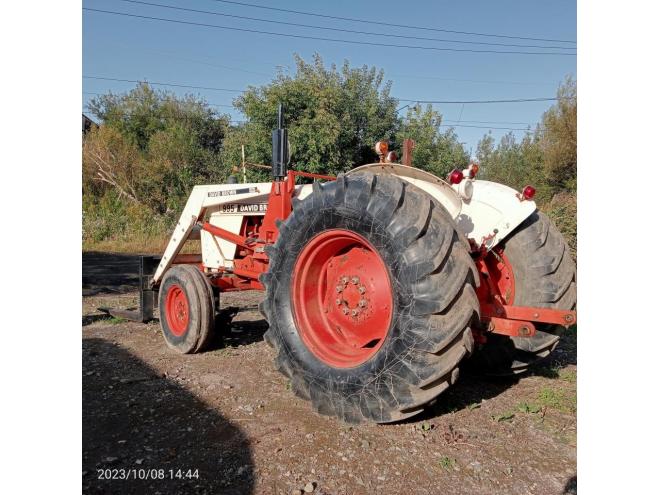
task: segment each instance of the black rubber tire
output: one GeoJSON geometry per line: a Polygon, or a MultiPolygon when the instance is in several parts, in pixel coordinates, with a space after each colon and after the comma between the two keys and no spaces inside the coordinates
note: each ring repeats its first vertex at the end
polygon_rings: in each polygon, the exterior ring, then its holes
{"type": "Polygon", "coordinates": [[[314,408],[321,414],[332,415],[353,423],[365,420],[382,423],[396,421],[415,415],[457,379],[459,362],[474,349],[471,326],[479,323],[479,305],[475,290],[476,268],[447,211],[429,195],[392,175],[365,173],[340,177],[324,185],[315,182],[313,194],[295,204],[293,214],[280,225],[278,241],[267,249],[270,260],[269,272],[261,276],[267,292],[260,308],[270,326],[264,338],[276,351],[275,366],[290,379],[295,395],[312,402],[314,408]],[[309,240],[319,233],[332,228],[351,230],[367,239],[376,249],[387,267],[394,289],[394,310],[391,327],[378,352],[363,364],[352,368],[337,368],[320,361],[306,348],[297,331],[290,294],[294,267],[298,255],[309,240]]]}
{"type": "Polygon", "coordinates": [[[184,354],[197,353],[210,341],[213,331],[214,311],[210,288],[207,288],[205,277],[195,267],[188,265],[177,265],[166,271],[159,290],[159,316],[162,333],[166,344],[172,349],[184,354]],[[189,310],[189,320],[185,332],[180,336],[175,335],[169,327],[165,313],[166,304],[165,300],[167,292],[173,283],[178,285],[184,292],[188,302],[189,310]]]}
{"type": "MultiPolygon", "coordinates": [[[[515,284],[514,305],[573,310],[576,306],[577,297],[576,286],[576,269],[569,248],[561,234],[546,215],[537,210],[503,241],[504,253],[513,267],[515,284]]],[[[536,324],[536,335],[530,338],[515,338],[499,335],[488,335],[488,342],[477,349],[470,364],[475,367],[494,375],[508,375],[521,373],[550,354],[558,344],[565,327],[545,324],[536,324]]]]}
{"type": "Polygon", "coordinates": [[[206,291],[206,296],[211,307],[205,307],[205,311],[210,311],[210,317],[209,315],[210,324],[204,324],[201,328],[201,334],[198,345],[194,352],[197,353],[207,349],[210,343],[215,338],[215,326],[217,310],[213,288],[208,278],[198,269],[192,266],[186,265],[192,271],[206,291]]]}

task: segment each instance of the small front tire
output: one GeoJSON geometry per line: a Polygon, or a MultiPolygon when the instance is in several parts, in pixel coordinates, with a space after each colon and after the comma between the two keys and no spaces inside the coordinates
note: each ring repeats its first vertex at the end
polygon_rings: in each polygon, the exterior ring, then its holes
{"type": "Polygon", "coordinates": [[[159,312],[161,328],[164,339],[168,347],[180,353],[185,354],[200,352],[210,340],[213,332],[214,311],[212,293],[202,275],[195,267],[188,265],[177,265],[167,271],[162,281],[159,292],[159,312]]]}

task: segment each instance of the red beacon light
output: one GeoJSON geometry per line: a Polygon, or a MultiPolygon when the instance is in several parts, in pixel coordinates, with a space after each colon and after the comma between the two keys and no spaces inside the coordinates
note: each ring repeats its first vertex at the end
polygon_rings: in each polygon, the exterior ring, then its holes
{"type": "Polygon", "coordinates": [[[476,176],[479,170],[479,165],[475,163],[471,163],[468,168],[469,172],[469,177],[470,179],[474,179],[476,176]]]}
{"type": "Polygon", "coordinates": [[[460,183],[464,178],[464,177],[463,173],[459,170],[458,169],[454,169],[449,175],[449,181],[451,184],[456,185],[460,183]]]}
{"type": "Polygon", "coordinates": [[[522,199],[527,200],[531,200],[535,196],[536,190],[533,186],[528,185],[527,184],[522,191],[522,199]]]}

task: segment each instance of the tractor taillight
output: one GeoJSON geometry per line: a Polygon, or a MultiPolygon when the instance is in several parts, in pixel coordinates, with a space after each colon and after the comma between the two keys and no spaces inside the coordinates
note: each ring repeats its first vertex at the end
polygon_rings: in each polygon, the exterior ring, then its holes
{"type": "Polygon", "coordinates": [[[535,188],[529,185],[527,185],[522,191],[522,195],[525,200],[531,200],[534,196],[536,192],[535,188]]]}
{"type": "Polygon", "coordinates": [[[475,178],[479,170],[479,165],[475,163],[471,163],[468,168],[469,172],[469,178],[473,179],[474,178],[475,178]]]}
{"type": "Polygon", "coordinates": [[[452,184],[456,185],[460,183],[463,179],[464,177],[463,173],[459,170],[458,169],[454,169],[449,175],[449,182],[452,184]]]}

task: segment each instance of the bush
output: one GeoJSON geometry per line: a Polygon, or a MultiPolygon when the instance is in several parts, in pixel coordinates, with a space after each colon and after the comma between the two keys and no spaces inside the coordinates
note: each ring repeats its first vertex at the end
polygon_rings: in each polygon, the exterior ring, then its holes
{"type": "Polygon", "coordinates": [[[89,195],[83,197],[83,250],[95,250],[161,252],[176,222],[176,217],[172,214],[157,214],[140,205],[124,201],[114,190],[109,190],[103,196],[97,197],[89,195]]]}
{"type": "Polygon", "coordinates": [[[577,260],[577,195],[573,193],[562,192],[555,195],[550,202],[550,203],[541,208],[550,218],[560,231],[566,240],[570,248],[574,260],[577,260]]]}

